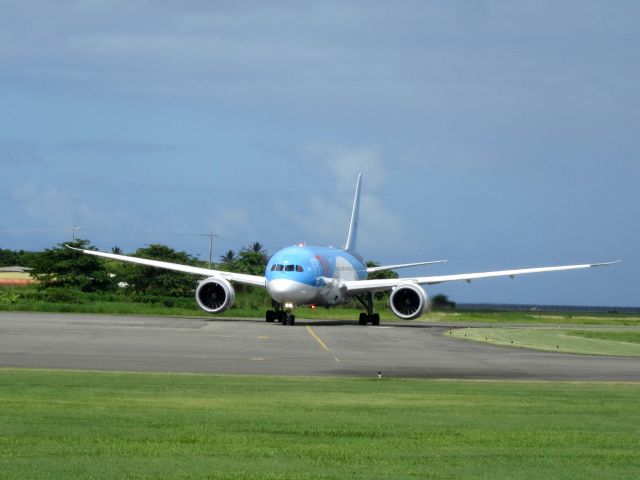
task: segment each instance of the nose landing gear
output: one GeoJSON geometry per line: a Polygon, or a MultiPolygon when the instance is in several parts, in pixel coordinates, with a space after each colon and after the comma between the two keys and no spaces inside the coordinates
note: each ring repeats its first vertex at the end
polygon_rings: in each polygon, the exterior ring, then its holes
{"type": "Polygon", "coordinates": [[[295,323],[295,315],[289,312],[284,310],[280,304],[273,302],[273,310],[267,310],[265,316],[266,322],[272,323],[277,321],[284,325],[288,325],[293,326],[295,323]]]}

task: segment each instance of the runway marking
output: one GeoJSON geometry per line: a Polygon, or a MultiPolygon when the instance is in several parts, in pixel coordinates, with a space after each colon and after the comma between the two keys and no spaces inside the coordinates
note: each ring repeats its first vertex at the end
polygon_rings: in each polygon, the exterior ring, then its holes
{"type": "Polygon", "coordinates": [[[266,340],[269,339],[269,336],[258,336],[258,339],[262,340],[266,340]]]}
{"type": "Polygon", "coordinates": [[[306,327],[311,336],[316,340],[325,351],[331,351],[330,349],[323,341],[313,330],[308,324],[306,327]]]}
{"type": "Polygon", "coordinates": [[[249,359],[252,361],[262,361],[266,360],[262,357],[253,357],[249,359]]]}

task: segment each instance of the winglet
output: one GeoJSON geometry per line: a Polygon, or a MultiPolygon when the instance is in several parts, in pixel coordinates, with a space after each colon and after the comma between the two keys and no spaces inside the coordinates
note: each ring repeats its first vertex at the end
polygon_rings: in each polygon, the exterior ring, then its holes
{"type": "Polygon", "coordinates": [[[361,185],[362,173],[359,173],[355,192],[351,218],[350,222],[348,235],[344,250],[352,252],[356,250],[358,224],[359,212],[360,199],[361,185]]]}

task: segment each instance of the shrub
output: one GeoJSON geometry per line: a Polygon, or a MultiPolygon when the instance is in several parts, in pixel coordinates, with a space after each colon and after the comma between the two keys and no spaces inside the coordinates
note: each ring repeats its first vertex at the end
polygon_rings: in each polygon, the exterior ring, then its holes
{"type": "Polygon", "coordinates": [[[81,292],[73,289],[63,288],[50,288],[40,293],[40,299],[46,302],[51,303],[61,303],[80,304],[84,303],[81,292]]]}

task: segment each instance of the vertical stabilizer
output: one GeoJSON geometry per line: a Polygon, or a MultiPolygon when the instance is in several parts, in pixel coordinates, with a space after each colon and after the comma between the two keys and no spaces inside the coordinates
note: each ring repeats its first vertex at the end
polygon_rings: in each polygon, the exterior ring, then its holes
{"type": "Polygon", "coordinates": [[[357,229],[358,231],[359,214],[360,198],[362,174],[361,172],[358,176],[354,199],[348,235],[346,244],[344,249],[351,252],[355,251],[357,247],[357,229]]]}

